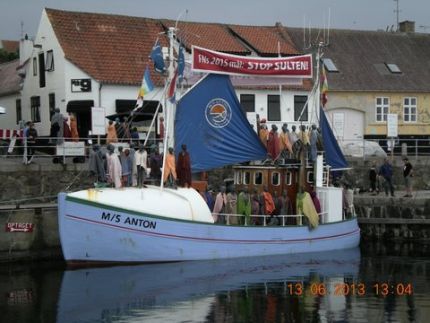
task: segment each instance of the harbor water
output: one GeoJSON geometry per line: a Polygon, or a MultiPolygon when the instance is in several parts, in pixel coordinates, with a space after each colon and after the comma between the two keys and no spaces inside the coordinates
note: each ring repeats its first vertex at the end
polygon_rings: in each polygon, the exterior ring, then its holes
{"type": "Polygon", "coordinates": [[[7,322],[427,322],[430,315],[430,245],[421,243],[384,243],[368,242],[361,244],[360,248],[326,253],[248,258],[214,261],[204,261],[73,269],[67,269],[63,263],[34,263],[1,265],[0,270],[0,322],[7,322]]]}

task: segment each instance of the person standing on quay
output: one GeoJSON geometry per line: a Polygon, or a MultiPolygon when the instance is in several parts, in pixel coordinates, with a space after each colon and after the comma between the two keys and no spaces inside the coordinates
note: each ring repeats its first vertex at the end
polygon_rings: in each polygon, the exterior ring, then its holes
{"type": "Polygon", "coordinates": [[[388,192],[390,189],[391,196],[394,197],[394,188],[392,182],[393,170],[388,158],[385,158],[384,163],[380,168],[379,175],[383,177],[384,179],[384,187],[386,195],[387,196],[388,196],[388,192]]]}
{"type": "Polygon", "coordinates": [[[177,162],[176,171],[177,169],[178,182],[179,186],[184,187],[190,188],[191,186],[192,177],[191,172],[191,165],[190,156],[187,150],[186,144],[182,144],[181,148],[182,148],[181,152],[179,153],[177,162]]]}
{"type": "Polygon", "coordinates": [[[412,181],[411,177],[413,177],[413,169],[412,165],[409,161],[407,157],[404,157],[403,160],[404,161],[403,174],[406,192],[406,196],[405,194],[404,197],[412,197],[412,181]]]}

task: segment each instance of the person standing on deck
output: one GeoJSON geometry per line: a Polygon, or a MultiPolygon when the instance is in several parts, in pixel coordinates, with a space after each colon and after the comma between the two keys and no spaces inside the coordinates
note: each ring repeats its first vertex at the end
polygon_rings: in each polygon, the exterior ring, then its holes
{"type": "Polygon", "coordinates": [[[290,141],[290,139],[288,127],[287,123],[283,123],[282,130],[279,136],[279,142],[281,154],[282,158],[286,158],[292,154],[292,145],[290,141]]]}
{"type": "Polygon", "coordinates": [[[109,182],[113,184],[115,188],[121,188],[121,181],[122,173],[121,164],[118,155],[113,151],[115,150],[114,146],[110,144],[110,145],[107,146],[108,153],[106,157],[107,161],[107,170],[109,177],[109,182]]]}
{"type": "Polygon", "coordinates": [[[184,187],[190,188],[191,186],[192,179],[191,170],[191,165],[190,156],[187,150],[186,144],[182,144],[181,149],[182,147],[182,149],[178,156],[177,164],[176,168],[177,172],[178,182],[179,186],[184,187]]]}
{"type": "Polygon", "coordinates": [[[207,204],[210,211],[213,212],[215,200],[214,201],[213,194],[212,196],[213,191],[209,185],[206,188],[204,195],[204,198],[207,204]]]}
{"type": "Polygon", "coordinates": [[[224,219],[224,215],[222,215],[225,211],[225,207],[227,203],[226,189],[224,186],[220,188],[220,192],[218,193],[216,197],[212,215],[213,215],[214,221],[216,223],[225,223],[224,219]]]}
{"type": "Polygon", "coordinates": [[[150,162],[150,174],[151,178],[155,180],[155,185],[157,185],[160,183],[161,177],[162,157],[157,146],[153,144],[153,150],[151,154],[149,164],[150,162]]]}
{"type": "Polygon", "coordinates": [[[137,169],[137,186],[139,187],[143,187],[144,185],[144,181],[146,177],[147,171],[147,153],[142,143],[139,147],[139,150],[135,152],[134,157],[135,155],[135,162],[137,169]]]}
{"type": "Polygon", "coordinates": [[[163,181],[166,186],[168,186],[176,188],[177,173],[176,172],[176,164],[175,159],[174,150],[171,146],[168,150],[168,153],[166,157],[166,163],[164,166],[164,176],[163,181]]]}
{"type": "Polygon", "coordinates": [[[262,198],[264,205],[264,215],[268,216],[272,216],[274,211],[275,211],[275,206],[274,201],[272,195],[268,190],[267,186],[264,186],[262,194],[262,198]]]}
{"type": "Polygon", "coordinates": [[[310,155],[309,153],[310,161],[312,162],[316,161],[317,157],[317,148],[318,136],[319,136],[317,128],[315,124],[313,124],[311,129],[310,136],[310,155]]]}
{"type": "Polygon", "coordinates": [[[265,148],[266,147],[267,149],[267,144],[269,133],[268,128],[267,130],[266,120],[264,119],[262,119],[259,131],[259,137],[265,148]]]}
{"type": "Polygon", "coordinates": [[[274,123],[271,127],[271,131],[269,132],[267,146],[268,153],[272,160],[274,161],[279,157],[280,149],[280,143],[278,134],[277,130],[279,129],[277,127],[274,123]]]}
{"type": "MultiPolygon", "coordinates": [[[[263,213],[262,210],[262,203],[260,197],[256,188],[255,187],[252,195],[251,198],[251,214],[254,215],[260,215],[263,213]]],[[[260,218],[258,217],[252,217],[251,222],[254,225],[256,225],[260,223],[260,218]]]]}
{"type": "Polygon", "coordinates": [[[229,217],[229,223],[232,224],[239,224],[239,220],[237,216],[236,217],[237,211],[237,195],[235,189],[233,185],[232,184],[229,188],[229,192],[227,193],[226,200],[226,204],[225,213],[230,215],[234,215],[229,217]]]}
{"type": "Polygon", "coordinates": [[[252,209],[251,204],[251,199],[249,193],[248,187],[244,187],[242,191],[240,192],[238,196],[237,207],[237,214],[243,215],[245,219],[244,218],[244,222],[240,217],[240,223],[248,225],[250,224],[250,217],[252,209]]]}

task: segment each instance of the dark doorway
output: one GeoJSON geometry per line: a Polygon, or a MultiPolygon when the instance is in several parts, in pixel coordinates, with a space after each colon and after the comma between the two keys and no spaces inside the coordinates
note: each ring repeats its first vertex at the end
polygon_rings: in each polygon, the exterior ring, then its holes
{"type": "Polygon", "coordinates": [[[89,138],[89,132],[91,129],[91,108],[94,107],[94,100],[77,100],[75,101],[69,101],[67,105],[67,112],[72,113],[76,116],[77,124],[80,139],[81,138],[89,138]]]}

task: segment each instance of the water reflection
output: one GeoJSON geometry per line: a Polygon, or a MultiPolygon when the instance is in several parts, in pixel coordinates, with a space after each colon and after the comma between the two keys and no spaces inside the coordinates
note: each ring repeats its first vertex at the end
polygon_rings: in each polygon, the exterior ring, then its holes
{"type": "Polygon", "coordinates": [[[191,262],[69,270],[56,266],[0,267],[0,299],[1,321],[10,322],[331,322],[426,322],[425,318],[430,316],[430,264],[428,245],[399,245],[362,244],[362,250],[356,249],[335,252],[278,257],[247,258],[217,261],[191,262]],[[413,291],[406,291],[407,284],[411,284],[413,291]],[[383,290],[386,282],[387,293],[383,290]]]}

